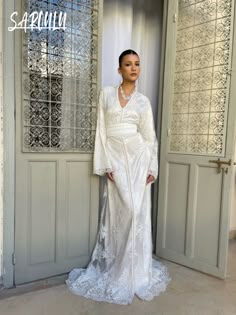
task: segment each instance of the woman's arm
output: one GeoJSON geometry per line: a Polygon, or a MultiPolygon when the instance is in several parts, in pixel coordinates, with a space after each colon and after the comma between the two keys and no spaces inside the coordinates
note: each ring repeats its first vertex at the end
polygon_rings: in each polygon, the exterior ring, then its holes
{"type": "Polygon", "coordinates": [[[153,180],[148,175],[148,181],[150,182],[156,180],[158,175],[158,143],[156,135],[154,122],[152,108],[149,100],[147,100],[147,109],[143,112],[140,114],[139,131],[142,135],[147,144],[148,147],[150,151],[151,156],[148,170],[148,174],[149,175],[153,176],[153,180]]]}
{"type": "Polygon", "coordinates": [[[102,176],[108,173],[112,172],[112,168],[107,151],[106,144],[106,129],[104,113],[104,93],[103,89],[100,93],[98,105],[97,110],[97,123],[95,139],[94,153],[93,166],[94,171],[92,172],[95,174],[102,176]]]}

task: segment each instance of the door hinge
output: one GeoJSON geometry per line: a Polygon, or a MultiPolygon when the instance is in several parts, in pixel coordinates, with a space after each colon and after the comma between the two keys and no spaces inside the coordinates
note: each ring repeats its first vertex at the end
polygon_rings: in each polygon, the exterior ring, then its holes
{"type": "Polygon", "coordinates": [[[175,23],[177,20],[177,13],[174,13],[173,16],[173,22],[175,23]]]}
{"type": "Polygon", "coordinates": [[[12,255],[12,264],[15,265],[16,263],[16,257],[14,252],[12,255]]]}

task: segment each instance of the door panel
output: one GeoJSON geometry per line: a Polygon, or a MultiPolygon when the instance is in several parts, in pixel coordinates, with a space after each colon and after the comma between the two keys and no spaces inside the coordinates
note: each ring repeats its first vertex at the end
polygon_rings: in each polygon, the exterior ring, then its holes
{"type": "Polygon", "coordinates": [[[66,169],[67,167],[66,176],[67,185],[66,190],[66,199],[68,207],[67,211],[68,211],[67,215],[68,219],[67,226],[67,244],[66,248],[68,257],[79,256],[79,255],[84,256],[88,255],[89,241],[89,216],[88,216],[90,209],[90,199],[92,198],[90,190],[90,178],[91,163],[83,162],[67,162],[66,169]],[[78,209],[80,209],[80,216],[78,217],[78,209]],[[74,220],[77,216],[79,220],[74,220]],[[84,207],[81,210],[81,204],[84,207]]]}
{"type": "Polygon", "coordinates": [[[25,173],[29,175],[28,182],[28,193],[27,222],[28,220],[30,228],[28,232],[28,239],[30,243],[29,254],[30,252],[29,260],[31,265],[38,263],[50,262],[54,261],[55,245],[56,205],[56,162],[52,161],[53,162],[28,161],[27,166],[28,170],[25,173]],[[42,226],[43,228],[43,234],[42,231],[42,226]]]}
{"type": "Polygon", "coordinates": [[[92,174],[94,135],[96,128],[96,109],[99,86],[99,80],[101,53],[98,49],[100,38],[98,27],[102,3],[97,1],[60,1],[60,6],[51,0],[41,2],[33,1],[20,1],[16,3],[16,10],[20,14],[26,8],[28,13],[35,10],[67,11],[67,27],[65,31],[36,30],[25,33],[16,33],[16,149],[15,245],[15,283],[18,284],[65,273],[76,267],[83,267],[89,262],[97,231],[99,204],[99,177],[92,174]]]}
{"type": "Polygon", "coordinates": [[[170,249],[179,253],[184,253],[185,249],[184,245],[185,239],[185,229],[187,216],[187,202],[188,192],[189,170],[189,165],[180,164],[176,163],[168,163],[168,176],[167,191],[168,191],[166,207],[166,228],[167,226],[166,235],[166,246],[170,249]],[[179,178],[178,186],[172,179],[174,178],[179,178]],[[175,207],[178,203],[178,208],[175,207]]]}
{"type": "Polygon", "coordinates": [[[198,260],[214,266],[218,266],[218,249],[219,239],[220,221],[221,207],[223,180],[223,174],[218,175],[215,170],[215,168],[212,168],[201,166],[198,169],[196,177],[196,185],[197,189],[196,194],[195,222],[194,223],[194,251],[193,249],[194,257],[198,260]],[[206,182],[207,184],[207,190],[206,187],[206,182]]]}
{"type": "Polygon", "coordinates": [[[235,147],[235,122],[236,110],[234,105],[236,97],[233,87],[235,83],[235,58],[236,48],[234,16],[235,8],[232,0],[192,1],[178,0],[180,1],[167,1],[168,7],[165,60],[160,163],[159,192],[157,242],[157,255],[224,279],[226,272],[230,200],[233,181],[233,162],[235,147]]]}

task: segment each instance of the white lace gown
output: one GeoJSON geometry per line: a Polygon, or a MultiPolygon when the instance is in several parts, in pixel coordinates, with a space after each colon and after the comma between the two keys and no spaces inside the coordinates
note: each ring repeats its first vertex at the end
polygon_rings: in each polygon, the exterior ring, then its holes
{"type": "Polygon", "coordinates": [[[148,98],[136,91],[123,109],[118,98],[118,87],[106,87],[101,91],[99,99],[97,121],[97,128],[95,140],[94,163],[94,173],[102,176],[108,171],[113,171],[115,183],[106,179],[104,187],[102,209],[96,243],[90,262],[86,268],[78,268],[71,271],[66,282],[70,290],[75,294],[98,301],[102,301],[120,304],[131,304],[135,294],[139,299],[150,300],[164,291],[171,279],[169,275],[167,267],[160,262],[152,258],[151,211],[151,184],[146,185],[147,174],[151,174],[156,178],[158,173],[157,152],[157,140],[154,127],[152,109],[148,98]]]}

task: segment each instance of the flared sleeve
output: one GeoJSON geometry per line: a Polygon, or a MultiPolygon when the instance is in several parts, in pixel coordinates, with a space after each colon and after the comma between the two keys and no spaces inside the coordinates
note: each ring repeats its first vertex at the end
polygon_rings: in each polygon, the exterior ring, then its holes
{"type": "Polygon", "coordinates": [[[138,128],[144,139],[150,152],[151,156],[148,169],[148,175],[153,175],[156,181],[158,174],[158,141],[156,135],[154,122],[152,108],[149,100],[147,98],[147,106],[145,110],[144,111],[140,113],[140,118],[138,128]]]}
{"type": "Polygon", "coordinates": [[[104,113],[104,93],[103,89],[100,93],[99,98],[97,109],[97,121],[95,139],[94,151],[93,164],[93,173],[102,176],[106,174],[106,172],[112,172],[112,168],[111,165],[107,151],[106,144],[106,129],[104,113]]]}

